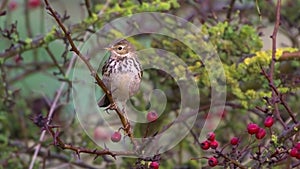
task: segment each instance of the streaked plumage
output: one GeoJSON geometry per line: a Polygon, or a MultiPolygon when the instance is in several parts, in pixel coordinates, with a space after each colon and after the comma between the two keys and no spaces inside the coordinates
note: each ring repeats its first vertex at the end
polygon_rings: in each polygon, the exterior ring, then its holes
{"type": "MultiPolygon", "coordinates": [[[[111,52],[111,55],[104,65],[102,69],[102,73],[103,77],[102,79],[107,88],[112,92],[113,100],[125,103],[129,98],[138,92],[141,81],[142,73],[141,67],[136,55],[135,50],[132,44],[126,40],[121,40],[110,48],[106,48],[111,52]]],[[[98,103],[100,107],[106,107],[110,104],[107,97],[105,95],[98,103]]]]}

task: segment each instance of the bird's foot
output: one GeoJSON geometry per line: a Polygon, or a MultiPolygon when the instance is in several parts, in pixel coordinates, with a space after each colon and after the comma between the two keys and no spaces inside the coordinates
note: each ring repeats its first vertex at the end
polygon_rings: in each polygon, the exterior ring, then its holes
{"type": "Polygon", "coordinates": [[[116,103],[110,103],[108,107],[105,108],[106,111],[110,110],[114,110],[117,109],[116,103]]]}

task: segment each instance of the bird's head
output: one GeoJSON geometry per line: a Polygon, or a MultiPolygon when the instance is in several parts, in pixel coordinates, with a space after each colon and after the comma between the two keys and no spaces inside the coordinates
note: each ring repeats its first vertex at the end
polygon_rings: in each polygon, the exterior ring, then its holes
{"type": "Polygon", "coordinates": [[[126,57],[130,57],[131,55],[129,54],[135,51],[133,50],[135,50],[133,46],[130,42],[125,39],[123,40],[122,40],[111,46],[112,47],[106,48],[106,49],[112,52],[112,54],[116,55],[116,57],[121,58],[126,57]]]}

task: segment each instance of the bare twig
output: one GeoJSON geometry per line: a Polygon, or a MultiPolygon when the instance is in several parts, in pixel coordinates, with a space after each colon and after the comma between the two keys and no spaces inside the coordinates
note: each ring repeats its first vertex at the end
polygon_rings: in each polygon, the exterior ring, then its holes
{"type": "Polygon", "coordinates": [[[26,5],[24,5],[25,7],[25,16],[24,14],[25,20],[25,25],[27,33],[27,36],[30,38],[33,36],[32,31],[31,25],[30,21],[31,22],[30,18],[29,14],[30,15],[29,5],[27,5],[28,3],[28,0],[25,0],[25,3],[26,5]]]}
{"type": "MultiPolygon", "coordinates": [[[[261,67],[262,73],[268,81],[269,83],[269,85],[272,91],[272,99],[275,100],[275,95],[273,97],[273,93],[276,94],[276,95],[280,93],[278,92],[276,86],[275,88],[274,83],[272,86],[270,76],[266,73],[264,69],[261,67]]],[[[275,111],[275,115],[277,119],[281,124],[283,126],[286,128],[287,127],[280,115],[278,109],[277,105],[275,108],[277,107],[277,109],[275,111]]]]}
{"type": "Polygon", "coordinates": [[[236,0],[231,0],[230,3],[229,7],[227,11],[226,17],[228,21],[229,22],[230,22],[232,13],[233,11],[234,5],[236,0]]]}
{"type": "Polygon", "coordinates": [[[64,71],[57,61],[54,55],[49,48],[50,47],[45,47],[45,49],[48,54],[52,60],[55,65],[59,70],[62,75],[65,76],[65,72],[64,71]]]}
{"type": "Polygon", "coordinates": [[[261,21],[262,19],[262,17],[260,9],[258,4],[258,0],[256,0],[256,6],[257,12],[260,18],[261,21]]]}
{"type": "Polygon", "coordinates": [[[4,87],[4,91],[3,94],[4,94],[3,98],[3,102],[5,105],[6,106],[10,106],[13,102],[12,98],[10,98],[10,96],[9,85],[8,85],[6,73],[7,73],[4,66],[3,67],[3,63],[0,63],[1,76],[2,82],[2,84],[1,82],[3,89],[4,87]]]}
{"type": "MultiPolygon", "coordinates": [[[[270,84],[274,86],[274,82],[273,78],[274,74],[274,69],[276,58],[275,59],[276,51],[276,40],[277,34],[280,24],[280,12],[281,4],[281,0],[279,0],[277,1],[276,10],[276,20],[273,32],[271,36],[272,42],[272,58],[270,68],[269,76],[270,80],[270,84]]],[[[273,91],[271,95],[275,97],[275,93],[273,91]]]]}
{"type": "MultiPolygon", "coordinates": [[[[57,91],[56,95],[53,102],[47,115],[47,124],[48,126],[51,121],[52,117],[57,106],[60,98],[62,94],[66,84],[67,84],[66,82],[62,82],[61,86],[60,87],[57,91]]],[[[40,143],[35,147],[35,151],[30,164],[29,169],[32,169],[33,167],[38,154],[41,147],[41,143],[44,139],[46,132],[46,130],[43,130],[41,134],[39,139],[40,143]]],[[[74,63],[76,59],[76,57],[74,54],[70,62],[66,72],[66,76],[67,74],[68,76],[71,71],[71,67],[72,68],[74,63]]]]}
{"type": "MultiPolygon", "coordinates": [[[[72,160],[72,156],[71,159],[69,156],[59,153],[51,152],[50,154],[48,149],[41,149],[38,154],[38,156],[47,158],[48,159],[53,159],[58,160],[65,163],[71,163],[72,165],[88,169],[98,169],[95,167],[90,165],[83,161],[77,160],[72,160]]],[[[17,147],[21,150],[17,153],[32,154],[35,152],[30,148],[28,148],[24,142],[20,140],[10,140],[9,142],[9,146],[16,147],[17,147]]],[[[6,159],[9,160],[10,158],[6,159]]]]}
{"type": "Polygon", "coordinates": [[[101,11],[98,12],[98,17],[100,17],[109,6],[109,5],[111,1],[112,0],[107,0],[103,7],[102,7],[101,11]]]}
{"type": "Polygon", "coordinates": [[[56,65],[50,64],[45,64],[47,63],[39,65],[36,67],[25,70],[22,70],[24,71],[20,74],[8,80],[8,83],[13,84],[20,81],[21,80],[32,74],[37,73],[37,71],[41,71],[46,70],[55,66],[56,65]]]}
{"type": "Polygon", "coordinates": [[[58,29],[54,35],[52,32],[51,32],[44,36],[39,36],[31,40],[32,45],[24,43],[18,42],[20,43],[15,44],[8,49],[0,53],[0,58],[8,58],[13,56],[19,53],[20,53],[37,48],[38,48],[43,45],[47,43],[49,43],[57,39],[63,38],[63,36],[58,29]],[[46,38],[47,40],[47,41],[45,40],[46,38]]]}
{"type": "Polygon", "coordinates": [[[241,164],[241,163],[236,160],[232,159],[228,156],[222,153],[217,154],[219,155],[228,161],[236,166],[241,169],[246,169],[246,167],[241,164]]]}
{"type": "Polygon", "coordinates": [[[85,0],[85,4],[88,14],[89,17],[92,17],[91,5],[89,4],[91,3],[90,0],[85,0]]]}

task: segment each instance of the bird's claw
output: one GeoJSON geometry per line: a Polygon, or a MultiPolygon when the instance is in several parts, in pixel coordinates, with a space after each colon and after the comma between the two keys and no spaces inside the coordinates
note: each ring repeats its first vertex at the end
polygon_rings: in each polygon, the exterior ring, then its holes
{"type": "Polygon", "coordinates": [[[105,107],[106,112],[108,110],[113,110],[117,109],[117,107],[115,103],[111,103],[106,109],[105,107]]]}

